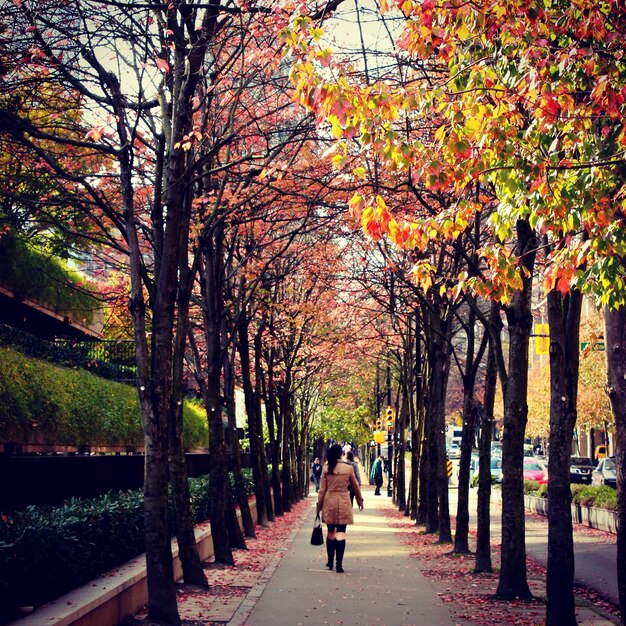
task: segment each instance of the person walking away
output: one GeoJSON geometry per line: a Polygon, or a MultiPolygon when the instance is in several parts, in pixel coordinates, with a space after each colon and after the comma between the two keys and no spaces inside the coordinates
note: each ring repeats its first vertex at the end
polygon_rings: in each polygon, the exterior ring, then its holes
{"type": "Polygon", "coordinates": [[[356,498],[359,510],[363,511],[363,498],[352,466],[341,460],[343,450],[339,444],[332,444],[327,453],[327,461],[323,469],[316,508],[317,512],[322,512],[322,520],[327,526],[327,536],[326,543],[328,558],[327,567],[332,571],[336,557],[336,572],[343,573],[343,561],[346,545],[346,525],[354,523],[352,507],[347,487],[350,486],[356,498]]]}
{"type": "Polygon", "coordinates": [[[315,485],[315,490],[317,494],[319,491],[320,483],[323,467],[318,457],[316,457],[313,462],[311,468],[311,478],[315,485]]]}
{"type": "MultiPolygon", "coordinates": [[[[354,459],[354,455],[352,451],[348,451],[346,454],[346,463],[352,466],[357,481],[360,487],[362,484],[359,467],[358,463],[354,459]]],[[[354,503],[354,492],[349,488],[350,496],[352,507],[354,503]]]]}
{"type": "Polygon", "coordinates": [[[380,490],[383,484],[383,468],[384,458],[380,455],[373,463],[370,476],[372,480],[376,487],[374,495],[378,496],[382,495],[381,494],[380,490]]]}

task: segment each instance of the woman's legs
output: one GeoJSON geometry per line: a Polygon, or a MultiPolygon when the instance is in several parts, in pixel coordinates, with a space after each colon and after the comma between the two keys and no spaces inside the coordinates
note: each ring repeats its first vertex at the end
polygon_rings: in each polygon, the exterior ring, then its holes
{"type": "Polygon", "coordinates": [[[328,569],[333,569],[333,564],[330,551],[328,547],[330,543],[332,546],[332,554],[336,555],[337,561],[336,571],[341,574],[343,571],[343,556],[346,550],[346,524],[328,524],[328,534],[326,537],[326,548],[328,551],[328,563],[325,564],[328,569]],[[328,541],[332,536],[332,542],[328,541]]]}
{"type": "Polygon", "coordinates": [[[326,546],[328,558],[326,565],[331,571],[334,566],[334,559],[336,548],[336,536],[335,525],[327,525],[327,531],[326,546]]]}

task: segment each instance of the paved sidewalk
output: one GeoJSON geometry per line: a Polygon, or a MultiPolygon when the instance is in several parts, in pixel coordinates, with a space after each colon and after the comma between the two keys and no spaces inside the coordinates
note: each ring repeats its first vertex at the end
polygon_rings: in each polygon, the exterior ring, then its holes
{"type": "Polygon", "coordinates": [[[384,512],[392,506],[386,496],[374,497],[372,487],[364,486],[365,509],[359,513],[355,506],[355,524],[348,527],[346,553],[344,559],[345,573],[341,574],[328,570],[325,565],[327,559],[325,546],[311,546],[309,542],[315,514],[316,493],[309,496],[309,508],[303,524],[250,613],[237,615],[229,622],[229,626],[294,626],[304,624],[317,625],[367,626],[452,625],[457,623],[446,605],[439,597],[433,583],[420,572],[418,561],[412,558],[384,512]]]}
{"type": "MultiPolygon", "coordinates": [[[[545,567],[529,558],[527,570],[529,585],[534,598],[528,602],[506,602],[495,599],[499,568],[498,523],[492,530],[492,554],[494,573],[474,575],[474,556],[453,555],[451,544],[437,544],[437,535],[424,535],[423,529],[399,512],[386,495],[375,498],[372,487],[364,486],[365,511],[355,510],[355,524],[348,527],[346,554],[344,560],[345,573],[339,574],[326,568],[326,546],[310,546],[310,536],[315,513],[316,493],[294,505],[291,511],[265,528],[257,527],[257,538],[248,540],[249,550],[235,550],[235,566],[226,566],[207,561],[204,568],[211,587],[209,591],[184,584],[178,584],[178,603],[183,626],[340,626],[505,626],[536,626],[545,623],[545,567]]],[[[576,590],[577,619],[579,626],[610,626],[620,624],[619,611],[588,589],[579,586],[576,590]]],[[[142,611],[126,624],[130,626],[153,626],[142,611]]],[[[530,534],[541,533],[535,526],[545,527],[545,520],[527,519],[530,534]]],[[[474,538],[470,535],[470,545],[474,550],[474,538]]]]}

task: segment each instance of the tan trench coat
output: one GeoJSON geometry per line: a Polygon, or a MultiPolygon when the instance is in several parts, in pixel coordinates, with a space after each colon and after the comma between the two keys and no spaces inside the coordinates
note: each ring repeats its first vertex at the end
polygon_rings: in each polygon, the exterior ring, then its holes
{"type": "Polygon", "coordinates": [[[348,489],[348,485],[350,484],[358,505],[363,506],[363,498],[352,467],[343,461],[338,461],[333,474],[328,474],[328,464],[324,465],[317,502],[317,511],[322,511],[322,521],[327,524],[353,524],[353,510],[348,489]]]}

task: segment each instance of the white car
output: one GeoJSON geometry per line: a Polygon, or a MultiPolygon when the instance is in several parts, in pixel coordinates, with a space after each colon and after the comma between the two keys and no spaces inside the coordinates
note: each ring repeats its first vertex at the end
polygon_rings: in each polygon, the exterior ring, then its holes
{"type": "Polygon", "coordinates": [[[459,459],[461,456],[461,449],[459,445],[453,442],[447,450],[447,455],[449,459],[459,459]]]}

